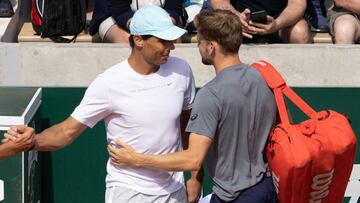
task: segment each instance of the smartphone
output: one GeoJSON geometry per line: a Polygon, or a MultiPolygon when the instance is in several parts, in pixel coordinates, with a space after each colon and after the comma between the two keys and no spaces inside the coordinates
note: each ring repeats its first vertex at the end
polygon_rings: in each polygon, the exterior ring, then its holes
{"type": "Polygon", "coordinates": [[[265,10],[261,10],[261,11],[252,12],[250,18],[251,21],[258,23],[267,24],[267,14],[265,10]]]}

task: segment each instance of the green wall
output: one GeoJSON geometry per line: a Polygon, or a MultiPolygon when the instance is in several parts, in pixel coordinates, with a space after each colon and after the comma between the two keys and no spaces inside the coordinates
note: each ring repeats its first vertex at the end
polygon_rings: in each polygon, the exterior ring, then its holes
{"type": "MultiPolygon", "coordinates": [[[[95,203],[104,202],[105,181],[107,156],[104,123],[100,122],[93,129],[89,129],[78,138],[70,147],[51,153],[43,153],[43,194],[43,202],[48,203],[64,203],[68,202],[87,203],[95,203]]],[[[295,91],[309,103],[315,110],[330,109],[345,113],[351,118],[353,127],[356,134],[360,135],[360,109],[358,106],[360,99],[360,88],[295,88],[295,91]]],[[[42,126],[48,126],[60,122],[68,117],[79,103],[84,93],[85,88],[43,88],[41,112],[43,119],[42,126]]],[[[305,117],[291,105],[290,108],[294,121],[299,121],[305,117]]],[[[206,178],[204,191],[206,195],[211,192],[210,181],[206,178]]],[[[358,151],[356,159],[356,163],[360,163],[360,156],[358,151]]]]}
{"type": "MultiPolygon", "coordinates": [[[[104,196],[106,168],[106,163],[108,156],[106,150],[106,144],[104,123],[102,121],[92,129],[86,130],[71,146],[52,153],[43,153],[43,194],[43,202],[48,203],[66,203],[70,202],[85,203],[96,203],[104,202],[104,196]]],[[[65,119],[71,114],[73,110],[80,102],[85,90],[84,88],[44,88],[42,98],[41,112],[43,119],[42,126],[47,126],[55,124],[65,119]]]]}

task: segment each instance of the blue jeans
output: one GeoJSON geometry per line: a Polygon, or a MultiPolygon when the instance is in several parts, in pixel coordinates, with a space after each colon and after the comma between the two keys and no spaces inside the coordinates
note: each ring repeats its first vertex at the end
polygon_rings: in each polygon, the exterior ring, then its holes
{"type": "MultiPolygon", "coordinates": [[[[271,177],[265,177],[265,178],[255,185],[242,191],[241,192],[237,198],[232,201],[228,202],[231,203],[277,203],[279,202],[277,196],[271,177]]],[[[213,194],[211,198],[210,203],[225,203],[226,201],[221,200],[217,195],[213,194]]]]}

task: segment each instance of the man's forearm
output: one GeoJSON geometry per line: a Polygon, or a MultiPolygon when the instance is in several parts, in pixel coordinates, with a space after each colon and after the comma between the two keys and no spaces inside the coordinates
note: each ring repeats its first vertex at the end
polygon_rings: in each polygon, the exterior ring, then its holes
{"type": "Polygon", "coordinates": [[[36,135],[35,136],[35,143],[34,150],[43,151],[52,151],[60,149],[69,145],[86,129],[86,126],[80,123],[73,118],[69,117],[69,118],[62,122],[51,127],[36,135]]]}
{"type": "Polygon", "coordinates": [[[125,143],[120,140],[116,140],[116,144],[120,147],[113,147],[112,145],[108,145],[108,151],[112,161],[115,164],[119,164],[120,166],[141,167],[164,170],[173,171],[196,171],[200,169],[208,149],[212,143],[211,139],[205,136],[192,133],[191,132],[189,140],[189,148],[186,150],[167,154],[157,155],[153,155],[137,153],[131,146],[125,143]]]}
{"type": "Polygon", "coordinates": [[[277,27],[276,26],[276,31],[287,27],[293,25],[299,21],[301,18],[302,20],[305,11],[306,5],[306,1],[304,0],[300,1],[295,1],[291,3],[288,4],[288,5],[283,11],[280,15],[280,16],[275,19],[277,27]]]}
{"type": "Polygon", "coordinates": [[[135,162],[132,162],[135,166],[172,171],[199,171],[202,166],[202,162],[204,159],[208,149],[212,143],[211,139],[205,136],[192,133],[191,132],[189,140],[189,146],[186,150],[168,154],[160,155],[151,155],[135,153],[134,157],[130,158],[130,160],[135,160],[135,162]]]}
{"type": "Polygon", "coordinates": [[[193,154],[187,150],[183,151],[164,155],[153,155],[141,154],[137,154],[136,160],[134,164],[139,167],[143,167],[170,171],[196,171],[200,170],[202,162],[195,154],[193,154]]]}
{"type": "Polygon", "coordinates": [[[62,148],[69,145],[72,141],[69,137],[68,138],[59,125],[55,125],[45,130],[39,134],[35,135],[35,143],[34,150],[43,151],[54,151],[62,148]]]}
{"type": "Polygon", "coordinates": [[[0,160],[4,159],[16,153],[15,151],[11,150],[12,148],[10,147],[11,143],[5,143],[1,145],[0,146],[0,160]]]}

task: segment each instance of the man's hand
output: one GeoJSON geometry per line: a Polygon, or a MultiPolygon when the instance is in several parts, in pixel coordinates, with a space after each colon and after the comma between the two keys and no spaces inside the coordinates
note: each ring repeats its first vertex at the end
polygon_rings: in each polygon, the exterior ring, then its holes
{"type": "Polygon", "coordinates": [[[34,129],[25,125],[22,125],[18,126],[11,126],[9,130],[5,133],[4,134],[4,139],[1,141],[4,143],[10,142],[11,144],[12,151],[16,153],[20,152],[25,151],[33,147],[34,143],[34,129]]]}
{"type": "Polygon", "coordinates": [[[117,140],[115,141],[116,145],[115,145],[111,143],[109,144],[107,149],[110,156],[111,162],[116,165],[123,166],[137,166],[137,164],[136,164],[139,159],[139,154],[129,145],[119,140],[117,140]]]}
{"type": "Polygon", "coordinates": [[[273,33],[277,31],[277,26],[276,22],[274,18],[270,16],[267,16],[267,24],[258,23],[251,21],[249,21],[249,26],[253,28],[254,33],[252,34],[264,35],[273,33]]]}
{"type": "Polygon", "coordinates": [[[236,14],[239,18],[241,22],[242,26],[242,35],[245,37],[249,38],[253,38],[252,34],[256,34],[255,29],[254,27],[249,24],[251,12],[249,9],[245,9],[242,13],[236,12],[236,14]]]}
{"type": "Polygon", "coordinates": [[[197,203],[199,200],[201,195],[202,187],[202,183],[200,182],[195,178],[190,178],[186,183],[187,194],[188,198],[188,202],[191,203],[197,203]]]}

